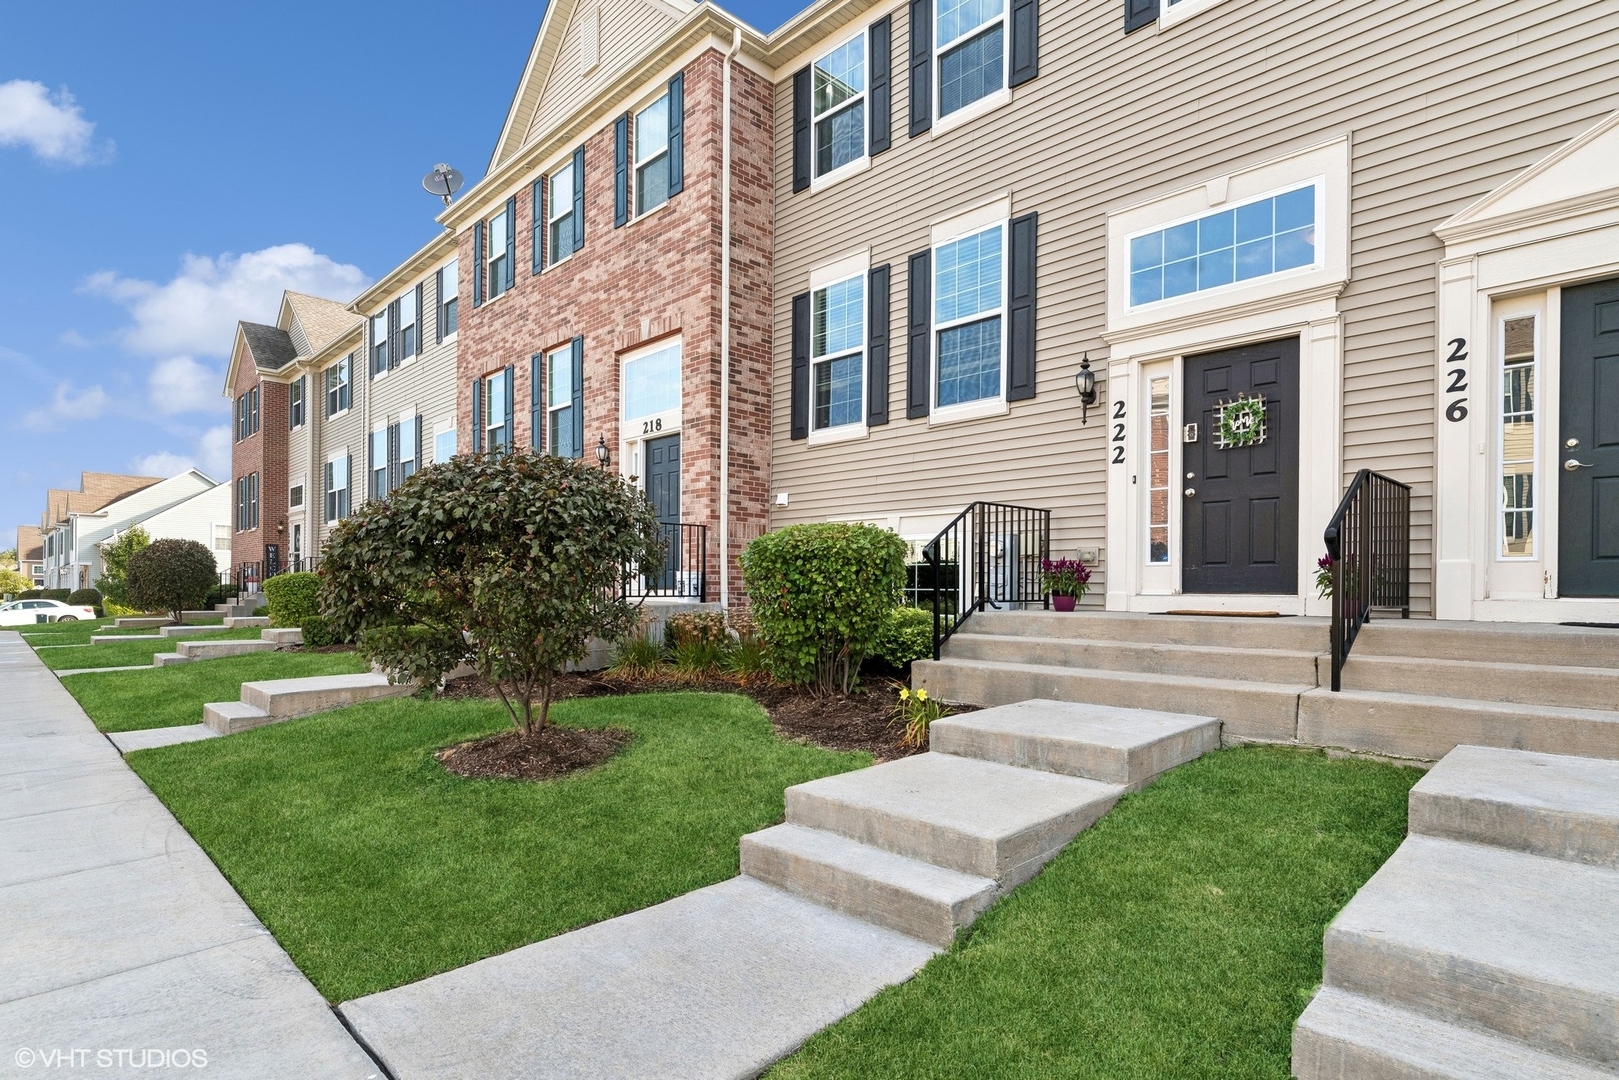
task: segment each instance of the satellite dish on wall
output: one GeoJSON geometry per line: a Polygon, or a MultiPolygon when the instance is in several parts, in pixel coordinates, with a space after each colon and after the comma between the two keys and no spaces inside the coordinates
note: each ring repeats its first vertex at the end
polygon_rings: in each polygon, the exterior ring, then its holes
{"type": "Polygon", "coordinates": [[[446,206],[450,204],[452,196],[461,188],[464,182],[463,174],[447,164],[439,163],[423,178],[422,185],[426,191],[442,198],[446,206]]]}

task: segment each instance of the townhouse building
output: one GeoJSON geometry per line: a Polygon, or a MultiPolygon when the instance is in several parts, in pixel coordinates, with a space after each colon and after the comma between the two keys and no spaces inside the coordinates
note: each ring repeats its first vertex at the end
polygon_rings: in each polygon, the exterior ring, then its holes
{"type": "Polygon", "coordinates": [[[219,562],[221,543],[228,552],[228,536],[222,536],[221,527],[228,522],[226,493],[223,486],[193,468],[170,478],[153,481],[93,509],[65,509],[64,516],[44,531],[44,556],[43,587],[74,590],[93,587],[104,569],[101,546],[136,525],[142,526],[153,540],[169,538],[196,540],[214,551],[219,562]]]}
{"type": "MultiPolygon", "coordinates": [[[[76,581],[77,574],[63,575],[58,568],[71,562],[67,555],[67,540],[59,534],[59,527],[69,524],[71,514],[95,511],[120,498],[160,482],[160,478],[86,471],[81,474],[80,489],[48,489],[45,509],[36,532],[38,556],[29,560],[29,566],[37,569],[30,576],[38,588],[79,588],[77,584],[55,585],[51,583],[60,579],[76,581]]],[[[25,526],[19,526],[19,561],[23,559],[23,542],[25,526]]]]}
{"type": "Polygon", "coordinates": [[[18,564],[18,572],[32,583],[35,588],[44,588],[44,557],[43,534],[39,526],[27,525],[18,525],[16,532],[16,545],[18,564]]]}

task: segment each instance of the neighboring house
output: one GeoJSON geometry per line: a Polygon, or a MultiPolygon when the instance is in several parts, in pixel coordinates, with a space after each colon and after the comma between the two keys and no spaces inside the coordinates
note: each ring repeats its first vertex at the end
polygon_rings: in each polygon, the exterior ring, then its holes
{"type": "MultiPolygon", "coordinates": [[[[192,540],[202,544],[213,552],[219,572],[223,575],[231,569],[232,531],[232,486],[229,482],[215,484],[185,500],[130,524],[142,527],[151,539],[181,539],[192,540]]],[[[116,534],[99,542],[104,545],[116,539],[116,534]]]]}
{"type": "Polygon", "coordinates": [[[221,486],[194,468],[174,477],[155,482],[92,511],[69,511],[66,520],[55,525],[45,535],[47,588],[83,589],[93,587],[104,569],[100,546],[134,525],[141,525],[153,540],[168,538],[194,539],[212,547],[216,524],[226,519],[213,508],[219,497],[208,495],[221,486]],[[188,510],[180,509],[194,502],[199,505],[188,510]]]}
{"type": "Polygon", "coordinates": [[[31,581],[36,588],[44,588],[45,568],[43,533],[39,527],[30,525],[18,525],[17,530],[17,548],[18,572],[31,581]]]}
{"type": "Polygon", "coordinates": [[[118,499],[160,483],[162,478],[82,471],[79,490],[48,489],[46,509],[41,518],[39,542],[42,572],[34,577],[41,587],[74,589],[86,587],[80,584],[83,564],[76,560],[76,545],[72,533],[73,515],[96,511],[118,499]]]}

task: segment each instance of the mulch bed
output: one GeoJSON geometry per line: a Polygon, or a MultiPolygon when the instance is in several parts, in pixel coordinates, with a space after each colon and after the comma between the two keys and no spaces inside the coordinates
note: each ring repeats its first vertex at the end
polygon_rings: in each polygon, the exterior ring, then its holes
{"type": "Polygon", "coordinates": [[[577,729],[549,725],[527,739],[517,730],[505,731],[480,739],[439,750],[436,756],[448,771],[464,777],[532,780],[550,779],[603,763],[634,740],[633,733],[618,729],[577,729]]]}
{"type": "MultiPolygon", "coordinates": [[[[867,677],[860,692],[853,695],[818,695],[804,688],[760,680],[742,682],[717,675],[689,678],[662,673],[634,678],[607,672],[564,674],[554,686],[554,699],[690,690],[747,694],[761,705],[769,715],[776,732],[785,738],[843,751],[863,750],[872,754],[876,761],[887,761],[922,752],[925,747],[909,747],[902,744],[903,725],[893,719],[897,707],[899,684],[889,678],[867,677]]],[[[443,695],[450,698],[499,699],[494,687],[475,676],[448,682],[443,695]]]]}
{"type": "Polygon", "coordinates": [[[347,653],[356,651],[356,647],[352,644],[344,644],[340,643],[323,646],[300,646],[301,651],[309,653],[347,653]]]}

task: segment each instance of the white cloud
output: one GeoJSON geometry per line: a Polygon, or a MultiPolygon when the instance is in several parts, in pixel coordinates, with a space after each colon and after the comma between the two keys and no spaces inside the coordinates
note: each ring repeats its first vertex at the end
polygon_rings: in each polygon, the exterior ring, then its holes
{"type": "Polygon", "coordinates": [[[88,165],[111,159],[114,148],[110,140],[97,146],[94,140],[95,123],[85,119],[73,96],[64,88],[53,97],[45,84],[17,79],[0,84],[0,146],[26,146],[42,161],[66,165],[88,165]]]}
{"type": "Polygon", "coordinates": [[[82,290],[107,297],[127,308],[135,321],[122,333],[123,344],[134,352],[156,356],[172,354],[222,356],[228,352],[238,320],[269,323],[275,320],[282,291],[288,290],[347,301],[371,283],[358,266],[339,263],[299,242],[237,255],[227,253],[215,258],[187,254],[178,275],[164,284],[122,276],[113,271],[100,271],[85,279],[82,290]]]}
{"type": "Polygon", "coordinates": [[[184,454],[162,451],[131,459],[130,468],[138,475],[168,477],[180,474],[188,469],[196,468],[217,481],[229,478],[231,470],[231,447],[229,425],[220,425],[206,431],[197,439],[192,453],[184,454]]]}
{"type": "Polygon", "coordinates": [[[152,370],[147,381],[151,405],[160,412],[168,414],[224,409],[221,393],[222,373],[187,356],[178,356],[160,361],[152,370]]]}
{"type": "Polygon", "coordinates": [[[161,477],[166,478],[178,475],[193,467],[193,461],[191,457],[165,451],[143,456],[132,460],[131,467],[135,475],[161,477]]]}
{"type": "Polygon", "coordinates": [[[100,417],[110,404],[111,398],[98,383],[76,393],[70,381],[62,381],[57,384],[50,403],[30,411],[23,417],[22,426],[33,432],[46,432],[59,430],[72,424],[91,421],[100,417]]]}

